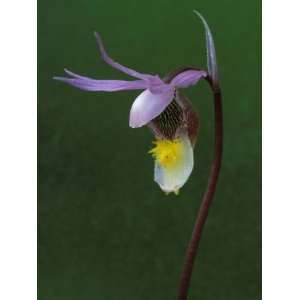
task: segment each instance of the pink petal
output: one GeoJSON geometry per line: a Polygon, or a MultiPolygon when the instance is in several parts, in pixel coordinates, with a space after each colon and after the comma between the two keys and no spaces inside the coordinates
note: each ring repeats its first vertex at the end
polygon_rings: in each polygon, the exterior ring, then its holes
{"type": "Polygon", "coordinates": [[[163,112],[166,107],[170,104],[174,97],[174,88],[170,87],[162,93],[158,94],[154,94],[148,89],[142,92],[135,100],[131,108],[129,125],[133,128],[140,127],[147,124],[153,119],[163,112]]]}
{"type": "Polygon", "coordinates": [[[148,78],[153,76],[154,75],[143,74],[124,66],[115,61],[111,58],[108,55],[104,47],[104,45],[100,36],[97,32],[93,33],[95,34],[96,39],[99,49],[102,59],[108,64],[112,66],[112,67],[121,71],[133,77],[134,77],[145,80],[148,78]]]}
{"type": "Polygon", "coordinates": [[[149,78],[146,80],[149,84],[149,90],[154,94],[160,94],[169,91],[169,90],[172,86],[172,85],[165,83],[160,77],[156,75],[157,76],[151,76],[153,77],[149,78]]]}
{"type": "Polygon", "coordinates": [[[206,77],[207,75],[208,74],[204,71],[200,70],[188,70],[179,74],[172,79],[171,84],[179,88],[185,88],[189,86],[194,85],[202,78],[206,77]]]}
{"type": "Polygon", "coordinates": [[[130,90],[145,89],[149,87],[149,85],[146,81],[142,80],[127,81],[121,80],[97,80],[89,78],[84,76],[78,75],[70,71],[66,70],[64,71],[73,78],[61,77],[54,77],[54,79],[61,81],[78,88],[83,90],[92,91],[99,91],[112,92],[117,91],[130,90]]]}

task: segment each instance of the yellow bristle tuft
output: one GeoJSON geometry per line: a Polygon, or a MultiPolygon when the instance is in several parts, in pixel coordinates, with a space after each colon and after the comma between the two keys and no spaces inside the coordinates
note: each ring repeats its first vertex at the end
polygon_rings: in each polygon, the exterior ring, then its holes
{"type": "Polygon", "coordinates": [[[180,139],[169,140],[163,139],[162,140],[158,140],[154,141],[155,147],[148,152],[154,157],[155,161],[161,165],[166,168],[169,168],[176,167],[180,162],[182,158],[182,151],[183,147],[182,142],[180,139]]]}

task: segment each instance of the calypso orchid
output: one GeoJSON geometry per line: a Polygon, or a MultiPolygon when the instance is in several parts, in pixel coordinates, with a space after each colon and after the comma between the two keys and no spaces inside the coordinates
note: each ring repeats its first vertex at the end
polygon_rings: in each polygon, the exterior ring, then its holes
{"type": "Polygon", "coordinates": [[[205,79],[209,84],[213,93],[215,118],[215,149],[206,191],[203,196],[185,258],[179,284],[178,295],[178,300],[183,300],[187,299],[193,268],[203,230],[216,188],[221,166],[223,143],[223,126],[222,95],[219,80],[215,48],[212,34],[206,21],[198,11],[194,11],[203,24],[205,29],[207,56],[207,71],[189,67],[180,68],[171,72],[163,79],[156,75],[143,74],[121,65],[110,58],[105,50],[100,35],[95,34],[101,55],[104,61],[113,67],[137,79],[131,81],[113,80],[97,80],[78,75],[65,69],[65,71],[69,77],[55,77],[55,79],[87,91],[100,91],[109,92],[127,90],[143,90],[133,103],[130,112],[129,124],[133,129],[146,125],[151,129],[155,136],[155,146],[150,152],[155,160],[155,170],[154,179],[165,193],[173,192],[177,193],[190,176],[194,164],[193,151],[198,133],[199,121],[197,114],[189,100],[182,94],[181,89],[194,85],[201,79],[205,79]]]}
{"type": "Polygon", "coordinates": [[[133,102],[130,112],[129,123],[130,127],[135,128],[146,125],[151,129],[155,136],[156,140],[154,143],[155,147],[149,152],[154,158],[155,163],[154,172],[154,179],[159,185],[162,190],[167,193],[173,192],[177,194],[180,188],[185,184],[191,173],[194,165],[193,150],[196,140],[199,125],[198,116],[188,99],[179,90],[194,85],[201,79],[207,77],[207,72],[193,68],[184,68],[171,72],[163,80],[157,75],[153,75],[141,73],[124,66],[113,60],[107,53],[105,49],[101,38],[99,34],[95,32],[95,35],[102,59],[108,64],[114,68],[136,79],[131,81],[117,80],[98,80],[79,75],[65,69],[65,73],[70,77],[55,77],[53,78],[83,90],[90,91],[110,92],[130,90],[143,90],[133,102]]]}

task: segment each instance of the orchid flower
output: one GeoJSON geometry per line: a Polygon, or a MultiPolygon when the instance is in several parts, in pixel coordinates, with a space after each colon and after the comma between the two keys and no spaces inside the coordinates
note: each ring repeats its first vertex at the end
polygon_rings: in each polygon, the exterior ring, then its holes
{"type": "Polygon", "coordinates": [[[156,140],[154,143],[155,147],[148,152],[154,157],[155,164],[154,171],[154,179],[159,185],[162,190],[167,193],[173,192],[177,194],[180,188],[185,184],[191,173],[194,165],[193,148],[195,144],[199,123],[197,114],[188,100],[180,93],[179,89],[186,88],[195,84],[201,79],[207,76],[206,71],[197,69],[187,68],[174,72],[162,79],[158,75],[144,74],[124,66],[113,60],[107,53],[99,33],[95,33],[96,40],[103,60],[112,67],[134,78],[132,81],[118,80],[98,80],[76,74],[66,69],[65,72],[69,77],[54,77],[54,79],[64,82],[70,85],[87,91],[112,92],[130,90],[143,90],[134,101],[131,107],[129,119],[129,123],[130,127],[135,128],[147,125],[154,133],[156,140]]]}
{"type": "Polygon", "coordinates": [[[210,86],[214,97],[215,127],[215,149],[206,191],[203,196],[192,235],[186,254],[181,275],[178,293],[178,300],[186,300],[199,243],[208,213],[216,188],[221,166],[223,143],[223,126],[222,95],[219,80],[218,70],[214,40],[210,29],[205,19],[198,11],[193,10],[204,26],[206,39],[207,61],[207,71],[189,67],[183,67],[171,72],[161,79],[158,75],[144,74],[128,68],[118,63],[107,55],[102,41],[99,35],[95,33],[96,38],[102,58],[107,64],[136,79],[131,81],[117,80],[98,80],[78,75],[70,71],[64,70],[69,77],[55,77],[53,78],[83,90],[110,92],[128,90],[143,90],[134,101],[130,110],[129,125],[133,128],[148,126],[152,131],[156,139],[154,143],[155,147],[148,152],[154,157],[155,164],[154,171],[154,179],[165,193],[173,192],[177,194],[179,190],[187,181],[192,171],[194,163],[194,155],[193,151],[198,133],[199,121],[197,114],[189,100],[182,94],[181,89],[194,85],[201,79],[206,79],[210,86]]]}

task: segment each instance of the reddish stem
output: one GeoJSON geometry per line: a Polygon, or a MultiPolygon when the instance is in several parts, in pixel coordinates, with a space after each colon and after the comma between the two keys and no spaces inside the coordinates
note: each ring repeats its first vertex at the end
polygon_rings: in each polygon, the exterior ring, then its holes
{"type": "Polygon", "coordinates": [[[208,185],[199,209],[194,228],[190,242],[187,251],[180,280],[180,284],[178,294],[178,300],[186,300],[190,284],[191,277],[200,240],[204,226],[213,197],[215,192],[221,165],[223,141],[223,128],[222,105],[222,101],[221,92],[218,87],[213,86],[211,79],[208,77],[207,79],[213,91],[214,97],[215,125],[215,153],[208,182],[208,185]]]}

